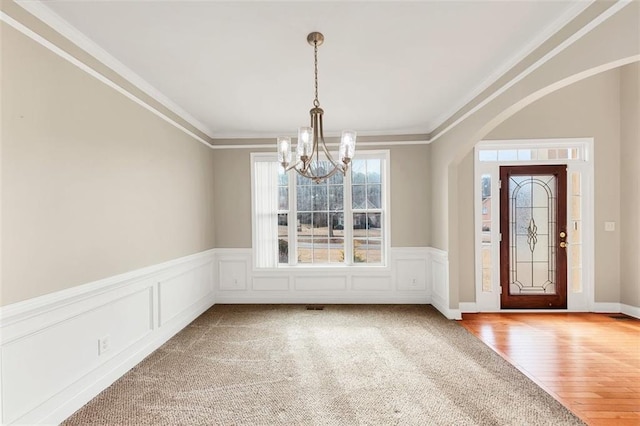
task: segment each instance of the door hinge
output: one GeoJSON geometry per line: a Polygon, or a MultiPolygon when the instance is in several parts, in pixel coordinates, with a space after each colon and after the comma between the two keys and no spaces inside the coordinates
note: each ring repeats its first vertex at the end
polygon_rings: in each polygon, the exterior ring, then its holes
{"type": "Polygon", "coordinates": [[[498,294],[502,295],[503,291],[503,287],[501,285],[500,288],[500,293],[498,294]]]}
{"type": "Polygon", "coordinates": [[[502,242],[502,233],[499,233],[499,242],[502,242]]]}
{"type": "Polygon", "coordinates": [[[498,189],[501,189],[502,187],[502,181],[500,180],[498,180],[498,189]]]}

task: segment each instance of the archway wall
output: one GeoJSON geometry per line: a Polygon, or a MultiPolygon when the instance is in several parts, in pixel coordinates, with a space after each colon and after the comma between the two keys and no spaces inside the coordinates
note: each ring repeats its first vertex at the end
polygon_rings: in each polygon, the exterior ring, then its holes
{"type": "MultiPolygon", "coordinates": [[[[601,73],[560,89],[530,104],[500,124],[482,139],[491,140],[550,139],[587,137],[593,139],[593,150],[590,155],[594,163],[594,186],[595,260],[594,264],[595,298],[599,303],[614,303],[620,301],[620,253],[621,227],[620,219],[621,207],[620,167],[621,161],[621,93],[623,89],[621,78],[621,70],[631,65],[601,73]],[[605,232],[603,222],[613,221],[618,225],[615,232],[605,232]]],[[[475,244],[472,238],[464,237],[474,235],[474,150],[470,149],[457,168],[459,185],[457,194],[459,206],[459,223],[460,237],[458,242],[460,259],[459,278],[460,302],[475,302],[475,244]]]]}
{"type": "MultiPolygon", "coordinates": [[[[459,254],[458,167],[473,146],[499,124],[526,106],[548,94],[568,85],[609,69],[640,60],[640,2],[629,3],[544,63],[528,67],[531,71],[463,119],[447,131],[433,135],[434,141],[431,148],[431,189],[432,199],[431,246],[448,252],[449,264],[449,307],[457,310],[459,301],[459,254]]],[[[586,30],[593,24],[583,23],[586,30]]],[[[559,46],[564,41],[558,39],[559,46]]]]}

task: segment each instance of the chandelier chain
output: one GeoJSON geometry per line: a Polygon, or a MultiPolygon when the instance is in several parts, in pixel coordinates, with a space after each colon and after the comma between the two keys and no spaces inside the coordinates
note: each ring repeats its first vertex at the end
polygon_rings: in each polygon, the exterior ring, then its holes
{"type": "Polygon", "coordinates": [[[318,98],[318,58],[317,60],[318,45],[317,41],[314,41],[314,58],[315,86],[315,98],[313,102],[314,107],[319,107],[320,104],[318,98]]]}

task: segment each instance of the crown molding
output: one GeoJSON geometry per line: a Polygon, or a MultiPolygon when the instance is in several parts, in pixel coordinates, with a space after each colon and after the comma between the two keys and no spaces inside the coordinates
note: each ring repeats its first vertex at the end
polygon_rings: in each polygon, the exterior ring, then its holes
{"type": "Polygon", "coordinates": [[[107,52],[46,6],[46,2],[39,0],[15,0],[15,3],[30,13],[83,50],[130,83],[204,134],[211,138],[213,133],[210,128],[198,120],[152,85],[143,78],[107,52]]]}
{"type": "MultiPolygon", "coordinates": [[[[457,117],[454,116],[473,101],[470,101],[449,117],[430,133],[431,138],[430,141],[434,142],[467,118],[496,98],[540,67],[581,38],[593,29],[635,0],[619,0],[612,4],[592,1],[588,3],[587,7],[582,9],[578,15],[586,11],[588,7],[594,4],[603,5],[607,8],[592,19],[583,24],[574,32],[559,43],[512,78],[508,79],[505,83],[468,110],[457,117]],[[452,121],[447,123],[448,119],[452,121]]],[[[528,58],[526,56],[520,60],[523,61],[528,58]]],[[[536,53],[531,51],[530,55],[536,53]]],[[[499,79],[493,83],[498,83],[499,79]]],[[[509,71],[507,70],[503,76],[509,71]]]]}
{"type": "Polygon", "coordinates": [[[538,36],[534,38],[521,49],[515,53],[494,70],[494,72],[466,96],[463,100],[447,111],[446,111],[434,120],[429,129],[428,133],[432,133],[454,115],[470,103],[483,92],[488,89],[502,77],[506,73],[524,59],[532,53],[554,34],[585,10],[594,0],[589,0],[575,3],[562,15],[545,28],[538,36]]]}

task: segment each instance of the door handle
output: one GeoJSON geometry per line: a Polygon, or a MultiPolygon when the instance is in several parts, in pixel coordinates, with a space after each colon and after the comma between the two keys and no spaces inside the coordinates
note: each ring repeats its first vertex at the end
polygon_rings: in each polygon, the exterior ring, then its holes
{"type": "Polygon", "coordinates": [[[566,248],[568,245],[569,244],[563,241],[561,242],[559,243],[561,244],[559,244],[561,248],[566,248]]]}

